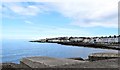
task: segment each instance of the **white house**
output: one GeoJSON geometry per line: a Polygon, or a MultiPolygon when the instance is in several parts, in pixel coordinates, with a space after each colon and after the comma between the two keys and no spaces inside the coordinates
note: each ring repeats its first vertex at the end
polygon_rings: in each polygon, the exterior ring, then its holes
{"type": "Polygon", "coordinates": [[[58,40],[61,42],[71,42],[68,40],[58,40]]]}
{"type": "Polygon", "coordinates": [[[118,39],[118,37],[116,37],[115,39],[114,37],[114,42],[119,42],[118,39]]]}
{"type": "Polygon", "coordinates": [[[95,43],[94,40],[95,40],[94,37],[91,37],[89,41],[89,43],[95,43]]]}
{"type": "Polygon", "coordinates": [[[41,42],[46,42],[46,39],[40,39],[41,42]]]}
{"type": "Polygon", "coordinates": [[[60,40],[55,40],[57,39],[51,40],[53,39],[47,41],[50,42],[60,42],[60,40]]]}
{"type": "Polygon", "coordinates": [[[114,37],[110,37],[109,39],[108,37],[108,43],[112,43],[116,41],[115,40],[114,37]]]}
{"type": "Polygon", "coordinates": [[[70,38],[70,41],[75,42],[82,42],[83,40],[83,38],[75,37],[74,38],[70,38]]]}
{"type": "Polygon", "coordinates": [[[96,42],[98,43],[102,43],[103,41],[103,39],[101,38],[96,38],[96,42]]]}
{"type": "Polygon", "coordinates": [[[108,39],[110,39],[108,37],[104,37],[103,39],[102,37],[102,43],[108,43],[108,39]]]}
{"type": "Polygon", "coordinates": [[[82,41],[85,43],[87,43],[91,41],[90,38],[86,38],[82,41]]]}

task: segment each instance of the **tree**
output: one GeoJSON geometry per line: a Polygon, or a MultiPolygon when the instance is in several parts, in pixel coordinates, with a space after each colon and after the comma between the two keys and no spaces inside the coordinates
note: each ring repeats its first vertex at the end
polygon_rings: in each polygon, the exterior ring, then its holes
{"type": "Polygon", "coordinates": [[[120,35],[117,36],[120,37],[120,35]]]}
{"type": "Polygon", "coordinates": [[[70,38],[69,36],[69,40],[73,39],[72,35],[70,38]]]}
{"type": "Polygon", "coordinates": [[[110,39],[112,36],[109,36],[110,39]]]}
{"type": "Polygon", "coordinates": [[[115,38],[118,36],[114,35],[114,39],[115,38]]]}

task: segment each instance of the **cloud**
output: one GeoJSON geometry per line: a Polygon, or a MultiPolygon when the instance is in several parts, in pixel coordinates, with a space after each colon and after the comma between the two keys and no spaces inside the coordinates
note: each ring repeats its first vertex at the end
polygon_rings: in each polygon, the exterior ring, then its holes
{"type": "MultiPolygon", "coordinates": [[[[35,16],[41,13],[48,12],[52,11],[51,10],[59,13],[65,17],[69,18],[73,21],[69,24],[72,25],[74,25],[82,27],[102,27],[113,28],[117,28],[118,26],[118,1],[120,0],[96,0],[98,1],[94,0],[71,0],[67,1],[69,0],[61,1],[59,0],[55,1],[57,0],[52,0],[52,2],[43,2],[45,1],[41,2],[42,1],[38,2],[43,4],[42,5],[40,4],[29,5],[29,3],[27,6],[19,4],[14,4],[17,2],[10,4],[6,5],[8,9],[9,9],[15,13],[20,15],[35,16]]],[[[31,2],[37,3],[35,1],[31,0],[31,2]]],[[[22,3],[21,1],[20,3],[22,3]]]]}
{"type": "Polygon", "coordinates": [[[28,16],[35,16],[41,13],[46,13],[44,12],[48,11],[47,7],[43,5],[40,5],[36,4],[32,5],[27,2],[23,3],[24,2],[14,2],[16,3],[12,2],[6,2],[8,3],[3,3],[5,9],[6,8],[8,11],[9,9],[9,13],[11,11],[17,14],[21,15],[25,16],[23,15],[28,16]]]}
{"type": "Polygon", "coordinates": [[[33,16],[38,14],[39,12],[39,8],[38,8],[35,6],[21,7],[23,6],[11,6],[11,10],[16,13],[23,15],[32,15],[33,16]]]}
{"type": "MultiPolygon", "coordinates": [[[[97,19],[93,20],[93,19],[88,21],[89,20],[84,19],[87,21],[82,21],[76,20],[77,21],[71,22],[70,26],[71,25],[76,25],[82,27],[99,27],[112,28],[117,28],[118,27],[118,23],[117,20],[118,22],[117,18],[118,17],[111,19],[104,19],[97,21],[97,19]]],[[[100,17],[99,19],[101,19],[100,17]]]]}
{"type": "Polygon", "coordinates": [[[35,24],[32,22],[27,20],[23,21],[28,24],[35,24]]]}
{"type": "Polygon", "coordinates": [[[77,25],[83,27],[95,27],[97,26],[104,27],[117,28],[118,26],[117,17],[118,19],[118,1],[120,0],[96,0],[98,1],[94,0],[79,0],[81,1],[69,2],[70,1],[66,2],[58,2],[54,3],[56,2],[51,3],[51,4],[57,12],[58,12],[64,16],[73,20],[74,21],[70,24],[74,25],[77,25]]]}

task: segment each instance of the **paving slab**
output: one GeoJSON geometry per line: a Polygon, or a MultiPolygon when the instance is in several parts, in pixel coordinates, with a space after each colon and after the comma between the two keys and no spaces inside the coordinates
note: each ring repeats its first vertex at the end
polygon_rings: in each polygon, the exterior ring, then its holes
{"type": "Polygon", "coordinates": [[[24,58],[20,61],[21,63],[26,65],[30,67],[31,68],[43,68],[56,67],[67,65],[77,64],[81,63],[85,63],[87,61],[84,61],[80,60],[82,61],[78,60],[68,59],[58,58],[44,57],[26,57],[28,58],[24,58]]]}
{"type": "MultiPolygon", "coordinates": [[[[115,68],[116,68],[120,67],[118,59],[117,58],[115,59],[109,59],[96,61],[88,62],[76,64],[71,65],[67,65],[58,67],[57,68],[112,68],[110,69],[115,68]]],[[[101,70],[102,70],[103,69],[101,69],[101,70]]]]}

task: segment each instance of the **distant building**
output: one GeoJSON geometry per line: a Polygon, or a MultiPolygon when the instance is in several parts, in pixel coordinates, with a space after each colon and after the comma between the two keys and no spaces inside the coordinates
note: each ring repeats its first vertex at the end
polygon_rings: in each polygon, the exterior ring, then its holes
{"type": "Polygon", "coordinates": [[[120,43],[120,34],[119,36],[113,35],[115,36],[111,36],[107,37],[108,36],[104,37],[63,37],[51,38],[41,39],[38,41],[45,42],[78,42],[91,43],[95,44],[96,43],[106,44],[110,43],[108,44],[113,43],[120,43]]]}
{"type": "Polygon", "coordinates": [[[60,42],[60,40],[56,40],[52,39],[54,40],[48,40],[48,42],[60,42]]]}
{"type": "Polygon", "coordinates": [[[96,43],[102,43],[103,39],[101,38],[96,38],[96,43]]]}
{"type": "Polygon", "coordinates": [[[49,38],[48,37],[47,42],[69,42],[69,38],[67,37],[59,37],[57,38],[49,38]]]}
{"type": "Polygon", "coordinates": [[[107,37],[103,37],[102,39],[102,43],[108,43],[108,39],[110,38],[107,37]]]}
{"type": "Polygon", "coordinates": [[[59,37],[58,40],[59,38],[60,42],[69,42],[69,37],[59,37]]]}
{"type": "Polygon", "coordinates": [[[94,37],[91,37],[89,41],[89,43],[96,43],[94,41],[94,37]]]}
{"type": "Polygon", "coordinates": [[[45,42],[46,42],[46,39],[41,39],[38,41],[45,42]]]}
{"type": "Polygon", "coordinates": [[[83,40],[83,38],[81,37],[71,37],[68,39],[72,42],[82,42],[83,40]]]}
{"type": "Polygon", "coordinates": [[[116,40],[114,41],[118,43],[119,42],[119,38],[117,37],[113,39],[116,40]]]}
{"type": "Polygon", "coordinates": [[[91,39],[89,38],[84,38],[83,42],[86,43],[90,43],[91,39]]]}
{"type": "Polygon", "coordinates": [[[114,37],[110,37],[109,39],[108,37],[108,43],[114,43],[115,42],[115,38],[114,37]]]}

